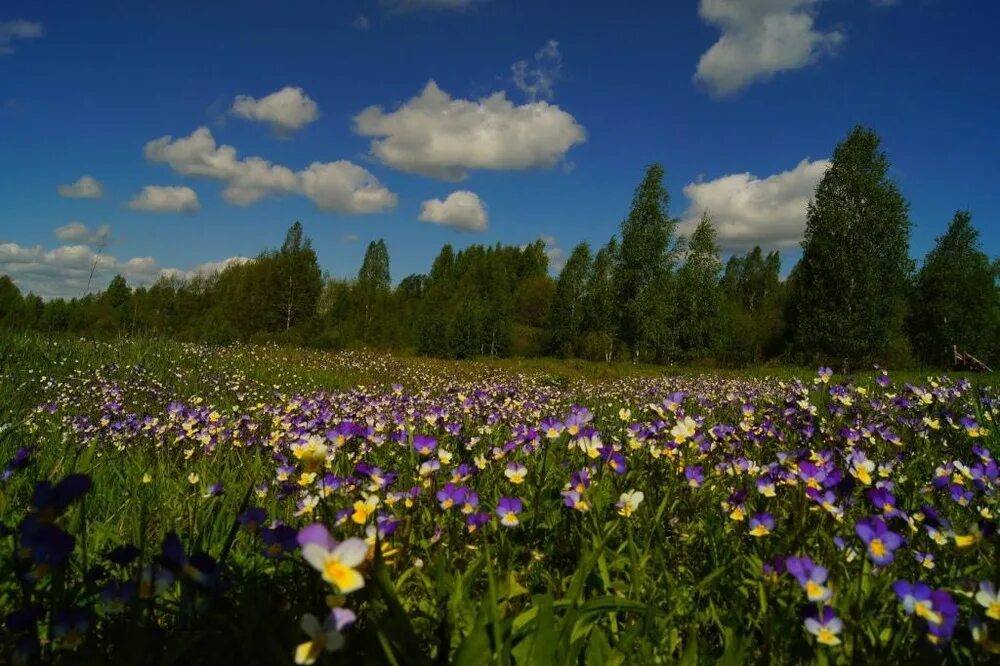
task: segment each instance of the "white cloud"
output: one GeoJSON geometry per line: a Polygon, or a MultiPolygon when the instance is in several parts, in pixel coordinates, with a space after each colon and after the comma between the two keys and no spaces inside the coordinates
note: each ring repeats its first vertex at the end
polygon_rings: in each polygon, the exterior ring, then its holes
{"type": "Polygon", "coordinates": [[[9,21],[0,21],[0,54],[12,54],[15,50],[13,44],[14,40],[19,39],[28,39],[41,37],[44,33],[44,28],[40,23],[23,20],[13,20],[9,21]]]}
{"type": "Polygon", "coordinates": [[[447,226],[466,231],[485,231],[487,227],[488,217],[485,206],[476,193],[465,190],[460,190],[452,193],[443,201],[436,198],[423,202],[418,220],[447,226]]]}
{"type": "Polygon", "coordinates": [[[554,236],[544,234],[539,237],[544,243],[546,248],[545,252],[549,260],[549,267],[551,271],[558,272],[562,270],[567,260],[564,249],[556,245],[556,240],[554,236]]]}
{"type": "Polygon", "coordinates": [[[88,228],[85,224],[75,221],[59,227],[54,230],[54,234],[57,239],[65,242],[82,244],[87,245],[100,245],[106,242],[110,234],[110,226],[105,223],[94,229],[88,228]]]}
{"type": "Polygon", "coordinates": [[[154,261],[148,257],[133,258],[123,262],[110,255],[98,253],[88,245],[63,245],[47,251],[40,246],[25,247],[12,243],[0,244],[0,274],[8,274],[24,293],[30,291],[44,298],[64,297],[69,298],[86,295],[89,283],[91,292],[103,289],[115,274],[121,273],[133,284],[149,283],[158,276],[154,261]]]}
{"type": "Polygon", "coordinates": [[[103,187],[99,180],[85,174],[72,184],[60,184],[57,189],[60,196],[67,198],[75,198],[98,199],[103,196],[103,187]]]}
{"type": "Polygon", "coordinates": [[[394,207],[397,203],[397,196],[380,183],[370,172],[348,161],[342,160],[336,162],[326,163],[315,162],[299,173],[302,191],[321,211],[348,213],[374,213],[394,207]]]}
{"type": "Polygon", "coordinates": [[[707,85],[711,93],[722,96],[735,93],[760,80],[765,80],[779,72],[806,67],[834,49],[845,37],[839,29],[823,32],[814,29],[813,9],[821,0],[700,0],[699,13],[706,22],[718,25],[723,35],[699,60],[695,78],[707,85]]]}
{"type": "Polygon", "coordinates": [[[297,172],[259,157],[238,159],[236,148],[226,145],[217,145],[209,129],[201,126],[187,137],[174,138],[167,136],[151,141],[145,145],[145,157],[151,162],[168,164],[179,174],[208,178],[224,182],[223,198],[229,203],[244,206],[251,205],[270,195],[302,194],[313,200],[320,210],[336,212],[371,213],[394,207],[398,198],[385,187],[368,171],[347,161],[327,163],[314,162],[307,169],[297,172]]]}
{"type": "Polygon", "coordinates": [[[430,81],[419,95],[390,113],[377,106],[370,106],[354,117],[355,133],[373,137],[370,148],[371,154],[382,163],[400,170],[452,181],[463,180],[471,169],[517,170],[552,166],[560,162],[570,148],[586,139],[585,130],[572,116],[555,105],[542,101],[516,106],[507,99],[503,91],[477,101],[454,99],[440,89],[434,81],[430,81]]]}
{"type": "Polygon", "coordinates": [[[197,195],[191,188],[183,186],[158,186],[150,185],[144,187],[127,205],[132,209],[150,212],[185,213],[196,213],[200,208],[197,195]]]}
{"type": "Polygon", "coordinates": [[[268,122],[278,136],[286,136],[319,118],[318,105],[299,87],[288,86],[280,90],[264,97],[257,99],[247,95],[240,95],[236,97],[231,109],[232,114],[248,120],[268,122]]]}
{"type": "Polygon", "coordinates": [[[349,233],[340,236],[339,241],[346,244],[357,242],[359,240],[359,236],[357,234],[349,233]]]}
{"type": "Polygon", "coordinates": [[[233,256],[222,260],[216,261],[211,261],[200,264],[189,270],[184,270],[173,268],[161,269],[160,274],[167,277],[185,280],[189,280],[199,277],[207,277],[220,272],[228,267],[245,263],[251,260],[249,257],[239,256],[233,256]]]}
{"type": "Polygon", "coordinates": [[[149,286],[162,276],[188,280],[198,276],[206,276],[232,265],[250,261],[248,257],[236,256],[219,261],[206,262],[188,270],[173,268],[161,268],[155,257],[143,256],[120,260],[114,256],[100,252],[85,244],[71,244],[58,246],[47,250],[41,246],[26,247],[13,243],[0,243],[0,275],[9,274],[22,293],[32,292],[45,299],[60,298],[75,298],[104,290],[115,275],[122,274],[131,287],[149,286]]]}
{"type": "Polygon", "coordinates": [[[805,227],[808,202],[812,199],[816,187],[830,164],[829,160],[812,160],[804,159],[794,169],[762,178],[746,173],[731,174],[709,181],[692,182],[682,189],[690,203],[677,230],[680,234],[690,236],[704,211],[708,211],[717,229],[719,246],[726,251],[737,251],[760,245],[765,248],[782,248],[794,246],[802,240],[805,227]]]}
{"type": "Polygon", "coordinates": [[[352,27],[356,30],[362,31],[370,28],[370,22],[368,18],[364,15],[359,15],[352,21],[352,27]]]}
{"type": "Polygon", "coordinates": [[[535,53],[533,65],[526,60],[517,61],[511,68],[515,86],[532,101],[540,98],[550,100],[554,97],[554,85],[562,77],[562,59],[558,49],[558,42],[550,39],[547,44],[535,53]]]}

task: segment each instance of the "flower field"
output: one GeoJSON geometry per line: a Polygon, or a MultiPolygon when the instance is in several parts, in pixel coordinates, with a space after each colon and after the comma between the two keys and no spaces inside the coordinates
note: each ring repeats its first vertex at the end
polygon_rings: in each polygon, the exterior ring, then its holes
{"type": "Polygon", "coordinates": [[[1000,390],[990,379],[900,376],[879,371],[848,378],[825,369],[762,375],[626,373],[599,379],[479,364],[420,361],[352,352],[335,353],[246,346],[215,348],[167,343],[13,339],[0,341],[0,601],[3,657],[13,663],[250,663],[495,664],[814,663],[987,663],[1000,658],[1000,540],[997,535],[1000,390]]]}

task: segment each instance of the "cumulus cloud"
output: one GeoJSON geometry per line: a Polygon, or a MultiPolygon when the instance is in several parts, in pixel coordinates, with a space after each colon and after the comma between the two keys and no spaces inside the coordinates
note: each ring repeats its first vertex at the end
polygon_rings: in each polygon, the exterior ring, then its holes
{"type": "Polygon", "coordinates": [[[315,203],[320,210],[329,212],[372,213],[393,207],[397,204],[397,196],[379,183],[377,179],[368,171],[348,161],[343,160],[330,163],[313,162],[310,166],[298,174],[302,192],[315,203]]]}
{"type": "Polygon", "coordinates": [[[169,164],[179,174],[215,179],[224,183],[223,198],[231,204],[245,206],[253,204],[268,196],[275,195],[301,194],[307,196],[323,211],[349,213],[372,213],[394,207],[398,198],[365,169],[346,161],[327,163],[314,162],[307,169],[297,172],[259,157],[239,159],[235,147],[217,144],[209,129],[201,126],[186,137],[176,138],[165,136],[147,143],[144,150],[146,159],[152,162],[169,164]]]}
{"type": "Polygon", "coordinates": [[[21,40],[41,37],[44,33],[44,28],[40,23],[23,20],[11,20],[9,21],[0,21],[0,55],[11,54],[15,51],[13,44],[15,40],[21,40]]]}
{"type": "Polygon", "coordinates": [[[103,195],[103,187],[99,180],[85,174],[72,184],[60,184],[57,189],[58,193],[61,197],[71,198],[100,199],[103,195]]]}
{"type": "Polygon", "coordinates": [[[487,227],[488,217],[485,206],[476,193],[466,190],[460,190],[452,193],[443,201],[436,198],[423,202],[418,220],[446,226],[465,231],[485,231],[487,227]]]}
{"type": "Polygon", "coordinates": [[[699,13],[704,20],[719,27],[722,33],[721,38],[699,59],[695,79],[705,84],[713,94],[721,96],[732,94],[746,88],[756,81],[765,80],[779,72],[806,67],[834,49],[845,37],[839,29],[825,32],[814,29],[814,9],[821,0],[700,0],[699,13]]]}
{"type": "Polygon", "coordinates": [[[198,265],[191,269],[187,270],[172,268],[161,269],[160,274],[167,277],[183,280],[189,280],[200,277],[204,278],[220,272],[233,265],[237,265],[245,263],[251,260],[249,257],[239,256],[233,256],[222,260],[206,262],[198,265]]]}
{"type": "Polygon", "coordinates": [[[554,85],[562,77],[562,60],[557,41],[549,40],[546,45],[535,53],[533,63],[526,60],[517,61],[511,68],[513,81],[516,87],[532,101],[539,98],[550,100],[554,97],[554,85]]]}
{"type": "Polygon", "coordinates": [[[173,268],[161,268],[155,257],[141,256],[121,260],[112,255],[103,253],[86,244],[66,244],[48,250],[40,246],[27,247],[12,243],[0,243],[0,275],[10,275],[14,282],[23,293],[33,292],[45,299],[60,298],[75,298],[104,290],[115,275],[122,274],[131,287],[149,286],[161,277],[167,277],[188,280],[199,276],[203,277],[222,270],[228,266],[249,261],[248,257],[236,256],[218,261],[206,262],[188,270],[173,268]]]}
{"type": "Polygon", "coordinates": [[[150,185],[145,187],[127,204],[131,209],[149,212],[184,213],[196,213],[200,208],[197,195],[191,188],[183,186],[158,186],[150,185]]]}
{"type": "Polygon", "coordinates": [[[280,136],[287,136],[319,118],[318,105],[299,87],[288,86],[278,91],[259,99],[246,95],[240,95],[236,97],[231,109],[232,114],[245,119],[269,123],[276,134],[280,136]]]}
{"type": "Polygon", "coordinates": [[[767,248],[782,248],[794,246],[802,240],[805,227],[808,202],[812,199],[816,187],[830,164],[829,160],[810,160],[804,159],[793,169],[762,178],[749,173],[730,174],[708,181],[693,182],[684,187],[683,192],[690,202],[677,232],[690,237],[704,211],[710,214],[717,229],[719,246],[725,251],[743,251],[757,244],[767,248]]]}
{"type": "Polygon", "coordinates": [[[373,138],[369,151],[378,161],[399,170],[451,181],[463,180],[471,169],[518,170],[553,166],[563,160],[568,150],[586,139],[585,130],[572,116],[555,105],[542,101],[516,106],[500,91],[477,101],[453,99],[431,80],[422,92],[394,111],[387,112],[378,106],[368,107],[354,118],[355,133],[373,138]]]}
{"type": "Polygon", "coordinates": [[[110,227],[107,223],[93,229],[88,228],[85,224],[75,221],[59,227],[54,230],[54,234],[56,238],[64,242],[88,245],[100,245],[105,243],[110,234],[110,227]]]}
{"type": "Polygon", "coordinates": [[[564,268],[567,258],[564,249],[560,247],[556,244],[556,238],[551,235],[544,234],[539,237],[545,245],[545,252],[549,260],[549,269],[554,272],[559,272],[564,268]]]}
{"type": "Polygon", "coordinates": [[[24,247],[14,243],[0,244],[0,274],[8,274],[24,293],[30,291],[46,299],[59,297],[70,298],[85,295],[89,283],[91,291],[103,289],[115,274],[121,273],[133,284],[148,283],[156,278],[155,261],[147,257],[134,258],[121,262],[112,256],[99,253],[86,244],[66,245],[47,250],[40,246],[24,247]]]}

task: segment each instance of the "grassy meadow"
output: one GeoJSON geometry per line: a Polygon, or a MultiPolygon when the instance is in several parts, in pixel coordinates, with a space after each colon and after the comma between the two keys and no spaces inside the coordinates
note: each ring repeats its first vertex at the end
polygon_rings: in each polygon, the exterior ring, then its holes
{"type": "Polygon", "coordinates": [[[109,342],[6,334],[0,341],[0,604],[3,663],[121,664],[320,663],[412,664],[989,663],[1000,656],[1000,542],[997,535],[1000,384],[997,377],[870,371],[849,377],[814,368],[773,367],[734,371],[543,360],[442,361],[376,354],[243,345],[212,347],[144,339],[109,342]]]}

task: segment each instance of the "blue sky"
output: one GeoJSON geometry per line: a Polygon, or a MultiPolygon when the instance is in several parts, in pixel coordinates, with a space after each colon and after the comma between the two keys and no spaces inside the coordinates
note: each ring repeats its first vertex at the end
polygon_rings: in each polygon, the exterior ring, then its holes
{"type": "Polygon", "coordinates": [[[760,244],[782,249],[787,269],[797,257],[807,200],[835,144],[858,122],[877,129],[911,209],[913,257],[921,258],[958,208],[972,209],[986,252],[1000,254],[1000,136],[995,125],[1000,102],[1000,56],[988,3],[905,0],[714,0],[607,2],[500,0],[386,0],[111,3],[6,0],[0,8],[0,269],[44,297],[82,294],[103,233],[108,236],[92,287],[101,288],[115,272],[124,272],[132,284],[148,283],[165,270],[183,272],[278,245],[291,222],[301,220],[330,275],[354,275],[368,240],[386,238],[394,280],[427,269],[442,244],[522,243],[545,237],[555,265],[580,240],[601,244],[614,234],[648,162],[665,165],[673,215],[687,221],[708,209],[715,218],[727,253],[760,244]]]}

